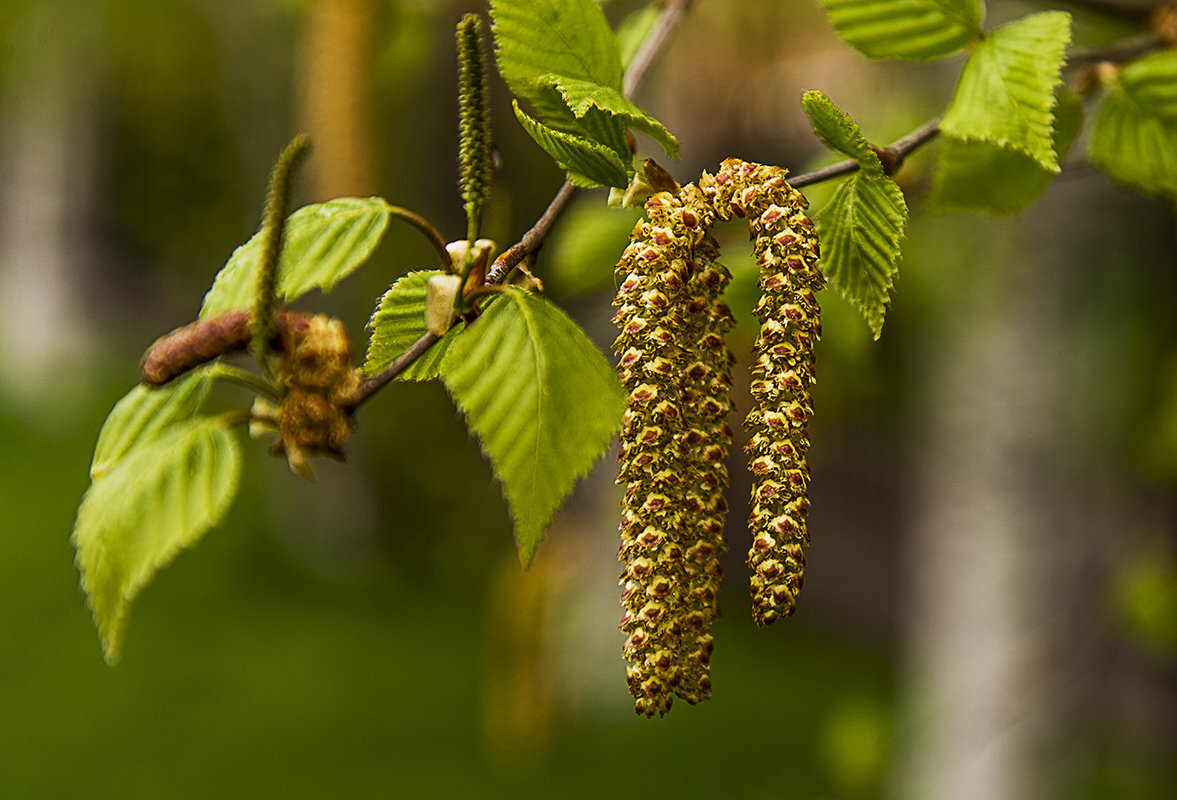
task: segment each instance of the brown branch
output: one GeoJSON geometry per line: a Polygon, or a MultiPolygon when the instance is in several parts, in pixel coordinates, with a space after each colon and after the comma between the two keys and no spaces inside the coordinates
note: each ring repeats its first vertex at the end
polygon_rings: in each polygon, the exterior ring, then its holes
{"type": "MultiPolygon", "coordinates": [[[[575,191],[575,187],[566,180],[535,224],[515,244],[496,259],[484,282],[494,285],[504,281],[512,269],[538,248],[575,191]]],[[[627,97],[631,95],[692,0],[667,0],[651,31],[634,57],[625,77],[623,89],[627,97]]],[[[356,408],[397,377],[438,341],[440,337],[428,332],[420,338],[383,371],[362,383],[354,396],[351,407],[356,408]]],[[[443,253],[443,258],[448,260],[448,253],[443,253]]]]}
{"type": "MultiPolygon", "coordinates": [[[[887,148],[873,148],[883,164],[885,174],[892,175],[901,167],[907,156],[940,134],[938,117],[926,123],[887,148]]],[[[849,159],[820,169],[798,175],[790,179],[789,184],[795,188],[814,184],[855,172],[861,167],[857,159],[849,159]]]]}

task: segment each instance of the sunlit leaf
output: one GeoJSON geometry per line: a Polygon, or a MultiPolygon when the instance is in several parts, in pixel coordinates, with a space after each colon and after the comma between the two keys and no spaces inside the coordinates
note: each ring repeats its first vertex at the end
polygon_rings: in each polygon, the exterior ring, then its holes
{"type": "MultiPolygon", "coordinates": [[[[398,280],[381,298],[377,308],[369,322],[372,333],[363,370],[369,377],[383,370],[426,333],[425,314],[428,281],[431,276],[446,274],[440,270],[429,270],[410,273],[398,280]]],[[[429,380],[437,377],[446,351],[462,330],[459,325],[451,330],[397,377],[402,380],[429,380]]]]}
{"type": "Polygon", "coordinates": [[[940,124],[942,132],[961,140],[986,141],[1025,153],[1051,172],[1060,171],[1053,133],[1055,89],[1060,82],[1065,49],[1070,39],[1071,16],[1064,12],[1050,11],[1030,15],[997,29],[974,49],[965,65],[954,97],[940,124]]]}
{"type": "Polygon", "coordinates": [[[858,171],[842,184],[818,217],[818,230],[822,248],[822,269],[832,285],[862,314],[876,339],[880,336],[898,268],[901,240],[906,223],[907,211],[902,192],[895,183],[880,173],[858,171]]]}
{"type": "Polygon", "coordinates": [[[1118,181],[1146,191],[1177,196],[1177,50],[1164,50],[1146,56],[1126,66],[1111,86],[1101,104],[1091,131],[1089,149],[1091,160],[1118,181]]]}
{"type": "MultiPolygon", "coordinates": [[[[979,210],[1000,213],[1016,213],[1032,203],[1047,187],[1055,175],[1025,153],[982,141],[964,141],[951,136],[943,136],[930,200],[937,208],[979,210]]],[[[1082,107],[1077,97],[1069,91],[1061,91],[1059,95],[1054,132],[1054,147],[1060,158],[1065,156],[1078,133],[1082,120],[1082,107]]]]}
{"type": "MultiPolygon", "coordinates": [[[[388,224],[391,206],[382,198],[352,198],[348,197],[305,206],[290,214],[285,225],[284,244],[278,269],[278,296],[281,301],[290,302],[312,289],[330,290],[338,281],[350,274],[367,260],[379,243],[388,224]]],[[[263,238],[260,232],[235,250],[219,273],[204,300],[201,317],[252,307],[263,246],[263,238]]]]}
{"type": "Polygon", "coordinates": [[[568,172],[573,183],[582,186],[606,185],[624,187],[628,184],[628,174],[624,163],[614,150],[590,139],[550,128],[535,120],[522,111],[516,102],[514,108],[517,119],[531,137],[568,172]]]}
{"type": "Polygon", "coordinates": [[[236,435],[223,417],[188,416],[180,419],[163,407],[161,414],[169,419],[153,428],[149,437],[140,436],[115,459],[105,461],[105,467],[93,479],[78,510],[72,537],[82,584],[101,637],[106,660],[113,664],[119,659],[131,605],[158,570],[170,563],[182,549],[192,545],[224,516],[235,494],[240,474],[240,452],[236,435]]]}
{"type": "Polygon", "coordinates": [[[624,405],[624,393],[608,361],[573,321],[542,297],[510,288],[450,347],[442,366],[442,379],[479,440],[503,488],[515,525],[515,538],[522,562],[529,565],[556,511],[579,477],[601,456],[619,426],[624,405]]]}
{"type": "Polygon", "coordinates": [[[960,49],[983,34],[984,5],[982,0],[822,0],[839,35],[866,56],[873,58],[926,59],[947,55],[960,49]]]}

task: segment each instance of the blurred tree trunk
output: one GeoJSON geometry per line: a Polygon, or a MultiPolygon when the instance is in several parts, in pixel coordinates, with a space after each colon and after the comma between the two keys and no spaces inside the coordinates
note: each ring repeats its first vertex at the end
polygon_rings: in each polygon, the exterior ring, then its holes
{"type": "Polygon", "coordinates": [[[1036,241],[1084,246],[1064,215],[1034,211],[1014,220],[973,219],[981,239],[980,247],[954,247],[965,263],[937,266],[953,272],[956,298],[924,339],[935,343],[920,360],[919,399],[908,438],[911,517],[905,544],[905,671],[898,734],[900,750],[891,796],[905,800],[1014,800],[1057,796],[1060,786],[1058,737],[1068,709],[1066,688],[1084,662],[1081,643],[1068,638],[1075,597],[1090,598],[1080,582],[1091,540],[1075,517],[1085,501],[1078,491],[1061,483],[1068,452],[1066,366],[1075,356],[1067,347],[1065,298],[1068,293],[1067,246],[1054,255],[1036,249],[1036,241]],[[1058,669],[1063,653],[1070,667],[1058,669]]]}
{"type": "Polygon", "coordinates": [[[311,197],[319,201],[341,196],[367,196],[375,193],[375,147],[373,129],[372,73],[374,69],[374,33],[377,22],[377,4],[372,0],[315,0],[307,19],[301,75],[300,112],[302,126],[311,136],[314,147],[313,157],[307,164],[311,197]]]}
{"type": "Polygon", "coordinates": [[[32,7],[13,30],[6,86],[0,98],[0,255],[0,372],[8,389],[32,402],[51,387],[60,400],[64,374],[78,375],[89,351],[82,285],[89,261],[85,220],[91,219],[95,109],[90,83],[96,70],[82,67],[91,48],[87,24],[69,4],[50,3],[32,7]]]}

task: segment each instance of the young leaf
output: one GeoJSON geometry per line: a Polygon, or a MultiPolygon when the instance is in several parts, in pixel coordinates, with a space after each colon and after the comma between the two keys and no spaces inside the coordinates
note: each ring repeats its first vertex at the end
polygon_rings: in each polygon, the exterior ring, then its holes
{"type": "Polygon", "coordinates": [[[628,175],[625,164],[613,149],[584,137],[552,129],[535,120],[522,111],[516,101],[513,105],[516,116],[526,132],[568,172],[570,180],[576,185],[585,187],[599,185],[625,187],[628,183],[628,175]]]}
{"type": "Polygon", "coordinates": [[[196,414],[207,395],[216,374],[216,367],[197,368],[163,387],[154,388],[138,385],[120,399],[107,417],[100,432],[90,469],[91,479],[98,479],[111,470],[132,448],[155,437],[163,430],[196,414]]]}
{"type": "Polygon", "coordinates": [[[828,279],[850,303],[862,313],[876,340],[880,337],[898,266],[901,240],[908,215],[902,190],[882,173],[875,173],[860,170],[841,184],[818,218],[818,230],[822,248],[822,268],[828,279]]]}
{"type": "Polygon", "coordinates": [[[862,170],[882,175],[883,170],[881,162],[870,146],[857,125],[846,113],[837,108],[825,94],[819,91],[808,91],[803,95],[802,104],[805,111],[819,137],[830,148],[858,161],[862,170]]]}
{"type": "Polygon", "coordinates": [[[515,538],[522,563],[529,566],[554,514],[575,483],[601,455],[619,426],[624,406],[624,393],[609,363],[575,323],[541,296],[509,288],[451,347],[442,364],[442,378],[480,443],[502,485],[515,525],[515,538]]]}
{"type": "MultiPolygon", "coordinates": [[[[388,224],[390,216],[390,205],[381,198],[341,198],[302,207],[290,215],[286,221],[284,244],[278,269],[278,298],[287,303],[315,288],[327,291],[365,262],[378,244],[388,224]]],[[[256,287],[256,273],[260,269],[264,237],[260,232],[235,250],[218,274],[206,296],[200,313],[201,317],[251,307],[256,287]]]]}
{"type": "Polygon", "coordinates": [[[1060,82],[1065,47],[1070,40],[1070,15],[1065,12],[1048,11],[1027,16],[997,29],[974,49],[965,65],[953,99],[940,124],[942,132],[961,140],[986,141],[1025,153],[1052,173],[1060,171],[1052,129],[1054,120],[1055,88],[1060,82]]]}
{"type": "MultiPolygon", "coordinates": [[[[557,74],[550,74],[545,77],[560,93],[577,118],[582,118],[593,109],[602,111],[611,118],[620,122],[622,130],[626,127],[634,127],[656,140],[672,158],[678,158],[678,143],[676,138],[659,122],[623,95],[618,89],[557,74]]],[[[628,147],[619,154],[628,159],[628,147]]],[[[624,147],[624,134],[621,141],[624,147]]]]}
{"type": "Polygon", "coordinates": [[[1118,181],[1151,192],[1177,196],[1177,50],[1162,50],[1144,57],[1124,67],[1104,98],[1091,131],[1089,149],[1091,160],[1118,181]]]}
{"type": "MultiPolygon", "coordinates": [[[[410,346],[426,333],[425,312],[428,281],[430,277],[446,274],[440,270],[415,271],[397,280],[381,298],[377,308],[368,324],[372,331],[363,371],[368,376],[376,375],[386,368],[410,346]]],[[[444,355],[461,331],[461,326],[454,327],[437,343],[398,376],[399,379],[418,381],[436,379],[444,355]]]]}
{"type": "Polygon", "coordinates": [[[822,0],[838,33],[843,39],[870,58],[929,59],[951,54],[983,35],[984,3],[980,0],[822,0]]]}
{"type": "Polygon", "coordinates": [[[82,584],[100,634],[107,663],[115,664],[119,660],[130,606],[158,570],[172,561],[180,550],[193,544],[223,517],[235,494],[240,472],[240,453],[237,439],[224,418],[196,416],[172,420],[148,438],[140,438],[93,479],[79,508],[72,537],[82,584]]]}
{"type": "Polygon", "coordinates": [[[553,73],[621,90],[622,65],[618,43],[601,10],[593,0],[492,0],[491,5],[497,60],[501,74],[513,94],[532,103],[545,123],[552,124],[542,108],[547,85],[542,76],[553,73]]]}
{"type": "MultiPolygon", "coordinates": [[[[941,138],[940,150],[930,200],[937,208],[978,210],[999,213],[1016,213],[1032,203],[1048,186],[1054,175],[1026,153],[1001,147],[989,142],[961,140],[951,136],[941,138]]],[[[1082,105],[1073,92],[1059,91],[1054,130],[1054,147],[1060,158],[1064,158],[1079,131],[1082,120],[1082,105]]]]}

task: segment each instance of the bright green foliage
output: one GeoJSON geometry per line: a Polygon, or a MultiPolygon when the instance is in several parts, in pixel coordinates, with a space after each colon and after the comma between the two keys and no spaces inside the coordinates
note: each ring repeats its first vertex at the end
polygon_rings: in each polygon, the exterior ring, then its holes
{"type": "Polygon", "coordinates": [[[893,181],[881,174],[859,171],[841,185],[818,217],[819,238],[822,243],[822,268],[827,278],[851,304],[861,312],[876,339],[880,336],[898,268],[900,244],[907,218],[907,210],[902,191],[893,181]]]}
{"type": "MultiPolygon", "coordinates": [[[[381,298],[377,308],[369,322],[372,333],[363,370],[367,376],[375,375],[386,368],[409,347],[426,333],[425,314],[428,281],[430,277],[445,274],[442,270],[429,270],[409,273],[395,282],[381,298]]],[[[438,377],[442,360],[446,352],[462,329],[458,326],[452,329],[397,377],[403,380],[428,380],[438,377]]]]}
{"type": "Polygon", "coordinates": [[[1146,56],[1126,66],[1109,89],[1101,105],[1091,132],[1089,148],[1091,160],[1118,181],[1151,192],[1177,196],[1177,50],[1164,50],[1146,56]]]}
{"type": "Polygon", "coordinates": [[[515,537],[521,561],[529,566],[554,514],[575,483],[601,455],[620,425],[625,398],[610,364],[579,327],[554,305],[537,295],[509,287],[450,348],[442,365],[442,378],[487,455],[501,484],[515,523],[515,537]]]}
{"type": "Polygon", "coordinates": [[[928,59],[951,54],[983,35],[984,3],[980,0],[823,0],[835,28],[843,39],[870,58],[928,59]]]}
{"type": "Polygon", "coordinates": [[[830,147],[859,161],[860,170],[840,185],[818,219],[819,238],[822,244],[822,269],[827,279],[862,314],[876,339],[880,336],[898,268],[900,244],[907,218],[907,210],[902,191],[884,172],[883,165],[856,124],[821,92],[811,91],[804,95],[802,103],[819,137],[830,147]]]}
{"type": "Polygon", "coordinates": [[[564,132],[548,127],[529,116],[514,102],[513,106],[517,118],[529,135],[565,169],[569,172],[569,179],[578,186],[587,187],[598,185],[625,187],[628,183],[628,171],[626,165],[613,149],[583,136],[564,132]]]}
{"type": "MultiPolygon", "coordinates": [[[[943,209],[968,209],[1002,213],[1015,213],[1030,205],[1046,188],[1055,175],[1025,153],[1001,147],[989,142],[962,140],[945,135],[941,140],[938,168],[935,173],[930,202],[943,209]]],[[[1054,131],[1054,146],[1061,159],[1066,155],[1079,131],[1082,121],[1082,105],[1073,92],[1063,90],[1058,93],[1054,131]]]]}
{"type": "Polygon", "coordinates": [[[997,29],[974,49],[965,65],[954,98],[941,123],[941,131],[960,140],[985,141],[1027,154],[1049,171],[1057,173],[1059,168],[1053,133],[1055,88],[1059,84],[1065,48],[1070,40],[1070,15],[1064,12],[1044,12],[1028,16],[997,29]]]}
{"type": "Polygon", "coordinates": [[[802,105],[818,136],[828,147],[860,162],[860,167],[865,171],[881,174],[883,171],[881,162],[858,127],[848,115],[835,106],[831,100],[821,91],[807,91],[802,97],[802,105]]]}
{"type": "MultiPolygon", "coordinates": [[[[289,216],[286,223],[283,248],[278,269],[278,296],[280,301],[288,303],[312,289],[327,291],[365,262],[379,243],[388,224],[391,207],[383,198],[341,198],[300,208],[289,216]]],[[[218,274],[205,297],[201,317],[252,307],[256,287],[256,275],[262,262],[264,235],[261,231],[235,250],[218,274]]]]}
{"type": "Polygon", "coordinates": [[[91,472],[92,481],[78,511],[73,534],[81,580],[101,636],[106,660],[113,664],[119,659],[130,606],[158,569],[168,564],[182,548],[190,546],[223,517],[236,492],[240,469],[240,448],[226,418],[195,415],[215,372],[216,367],[197,370],[162,389],[135,388],[118,403],[102,429],[91,472]]]}
{"type": "Polygon", "coordinates": [[[492,0],[491,5],[497,58],[501,74],[514,95],[531,103],[543,121],[551,125],[553,115],[549,110],[553,100],[546,76],[553,73],[621,90],[622,64],[618,42],[599,7],[591,0],[492,0]]]}
{"type": "MultiPolygon", "coordinates": [[[[623,95],[618,89],[564,76],[552,74],[547,77],[562,95],[568,106],[578,118],[583,118],[592,109],[598,109],[613,118],[622,120],[627,127],[633,127],[654,138],[672,158],[678,158],[678,141],[658,120],[652,117],[623,95]]],[[[618,154],[625,157],[628,152],[618,154]]]]}

